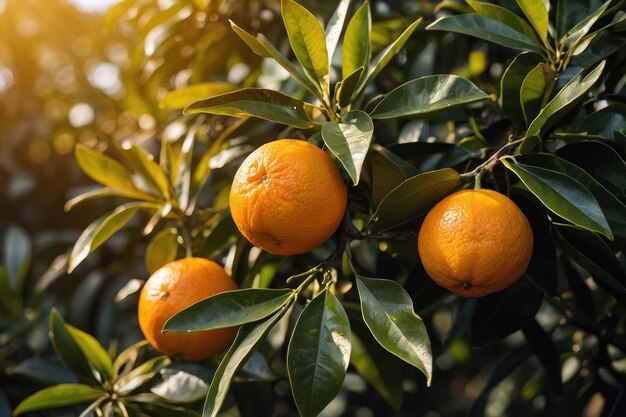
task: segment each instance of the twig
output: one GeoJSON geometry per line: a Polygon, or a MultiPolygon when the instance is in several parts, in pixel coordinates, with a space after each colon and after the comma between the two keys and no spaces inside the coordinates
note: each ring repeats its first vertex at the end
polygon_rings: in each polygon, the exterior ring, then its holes
{"type": "Polygon", "coordinates": [[[512,141],[510,141],[503,146],[483,163],[475,168],[475,169],[467,173],[461,174],[461,178],[464,179],[475,177],[480,173],[487,171],[491,171],[498,162],[500,157],[507,153],[511,147],[520,143],[525,139],[523,138],[512,141]]]}

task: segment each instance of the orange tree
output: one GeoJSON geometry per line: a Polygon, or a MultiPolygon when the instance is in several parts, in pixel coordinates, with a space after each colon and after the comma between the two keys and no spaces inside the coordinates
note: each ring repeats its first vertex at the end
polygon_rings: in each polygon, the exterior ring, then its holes
{"type": "MultiPolygon", "coordinates": [[[[239,327],[235,340],[224,353],[193,368],[164,356],[136,362],[146,343],[132,345],[117,356],[90,335],[66,323],[54,309],[50,316],[51,343],[78,380],[40,390],[19,404],[13,414],[84,403],[86,411],[108,415],[290,415],[290,401],[281,408],[258,398],[268,397],[268,382],[284,392],[287,379],[296,409],[301,416],[316,416],[339,395],[348,369],[361,375],[388,405],[376,405],[379,414],[419,415],[421,402],[447,416],[456,414],[445,403],[453,388],[413,401],[403,380],[437,392],[437,384],[454,384],[446,371],[468,359],[468,345],[487,346],[484,351],[501,358],[468,412],[483,416],[492,392],[517,369],[525,383],[518,397],[534,400],[517,409],[550,415],[576,415],[602,398],[606,415],[620,415],[624,409],[624,306],[626,290],[623,253],[626,230],[625,112],[621,2],[539,1],[445,2],[421,11],[407,24],[373,21],[371,4],[342,0],[334,11],[316,10],[328,18],[325,29],[308,9],[292,0],[279,3],[285,32],[278,31],[267,12],[247,21],[241,16],[264,2],[246,2],[248,9],[232,2],[176,1],[168,8],[152,14],[150,2],[125,0],[111,10],[108,19],[143,26],[144,35],[129,71],[144,70],[153,86],[185,70],[191,84],[160,96],[157,90],[133,89],[132,105],[156,115],[158,151],[133,139],[110,142],[110,155],[79,144],[74,155],[83,173],[104,186],[68,201],[67,210],[101,197],[129,199],[90,224],[77,240],[67,261],[70,273],[125,225],[150,237],[144,256],[146,271],[157,276],[177,258],[203,257],[220,261],[241,289],[218,293],[176,313],[163,325],[166,336],[239,327]],[[257,381],[256,391],[242,387],[234,402],[230,385],[242,379],[257,381]],[[209,79],[203,79],[209,43],[218,53],[209,79]],[[293,153],[281,138],[296,138],[313,149],[293,153]],[[429,274],[445,287],[480,298],[458,298],[433,283],[429,274]],[[205,47],[179,58],[185,42],[205,47]],[[206,20],[218,27],[213,38],[201,31],[206,20]],[[163,109],[184,109],[182,118],[156,110],[156,102],[163,109]],[[425,232],[417,239],[424,217],[435,205],[425,232]],[[477,283],[490,290],[465,293],[450,278],[469,291],[477,283]],[[496,190],[495,204],[487,191],[453,192],[473,188],[496,190]],[[464,47],[471,49],[467,63],[457,65],[464,47]],[[268,26],[274,40],[251,31],[268,26]],[[341,186],[325,178],[336,170],[341,176],[341,186]],[[539,363],[529,375],[522,372],[534,359],[539,363]],[[440,66],[456,73],[431,75],[440,66]],[[411,69],[401,65],[416,53],[411,69]],[[233,41],[232,51],[224,47],[225,38],[233,41]],[[445,203],[462,194],[462,203],[445,203]],[[296,249],[283,247],[296,238],[296,249]]],[[[402,2],[388,2],[377,14],[412,10],[402,2]]],[[[14,260],[1,281],[14,292],[14,260]]],[[[121,291],[125,299],[140,289],[134,279],[121,291]]],[[[17,315],[20,306],[12,306],[10,295],[3,304],[17,315]]]]}

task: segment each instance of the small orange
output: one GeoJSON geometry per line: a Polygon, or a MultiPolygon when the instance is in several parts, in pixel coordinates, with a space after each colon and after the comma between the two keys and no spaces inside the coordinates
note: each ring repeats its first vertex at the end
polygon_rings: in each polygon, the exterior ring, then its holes
{"type": "Polygon", "coordinates": [[[347,205],[347,189],[339,170],[328,154],[305,140],[283,139],[265,144],[257,149],[246,158],[238,170],[233,181],[230,196],[230,207],[233,219],[239,230],[251,243],[273,254],[280,255],[294,255],[308,252],[328,240],[336,230],[341,222],[347,205]]]}
{"type": "Polygon", "coordinates": [[[430,210],[421,227],[418,238],[418,249],[420,258],[426,271],[435,282],[458,295],[466,297],[480,297],[508,288],[522,276],[529,264],[533,248],[533,232],[527,219],[518,207],[507,197],[493,190],[480,189],[476,190],[463,190],[446,197],[430,210]]]}
{"type": "Polygon", "coordinates": [[[162,330],[166,321],[176,313],[201,300],[225,291],[236,290],[237,286],[221,266],[210,260],[199,258],[185,258],[167,264],[153,273],[144,286],[139,299],[138,312],[139,325],[145,337],[153,347],[161,353],[191,361],[201,360],[215,355],[221,352],[232,343],[236,335],[237,328],[216,329],[208,331],[185,333],[175,332],[163,334],[162,330]]]}

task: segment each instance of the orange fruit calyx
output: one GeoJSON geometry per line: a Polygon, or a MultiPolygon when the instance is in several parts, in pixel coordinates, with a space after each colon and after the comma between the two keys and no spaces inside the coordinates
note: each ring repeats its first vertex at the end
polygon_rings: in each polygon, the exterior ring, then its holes
{"type": "Polygon", "coordinates": [[[436,283],[461,296],[468,297],[478,297],[501,291],[512,285],[523,275],[531,259],[533,247],[533,232],[527,219],[518,207],[507,197],[495,191],[484,189],[468,190],[457,191],[443,199],[429,211],[421,227],[418,238],[418,250],[420,258],[427,273],[436,283]]]}
{"type": "Polygon", "coordinates": [[[347,188],[339,169],[327,153],[307,141],[291,139],[282,139],[264,144],[249,155],[239,168],[233,181],[229,200],[232,217],[239,231],[252,243],[268,252],[278,255],[294,255],[308,252],[322,244],[331,237],[340,224],[347,206],[347,188]]]}

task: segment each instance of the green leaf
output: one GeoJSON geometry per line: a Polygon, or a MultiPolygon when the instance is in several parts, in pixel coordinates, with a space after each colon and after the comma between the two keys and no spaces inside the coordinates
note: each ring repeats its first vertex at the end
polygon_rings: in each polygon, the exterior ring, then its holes
{"type": "Polygon", "coordinates": [[[622,202],[626,202],[626,163],[616,151],[611,147],[598,141],[588,141],[571,144],[559,149],[556,153],[560,157],[569,161],[582,168],[599,182],[614,195],[619,198],[622,202]]]}
{"type": "Polygon", "coordinates": [[[216,252],[225,247],[228,243],[230,238],[237,230],[236,226],[229,211],[223,214],[209,233],[205,239],[203,246],[200,253],[204,256],[209,258],[214,256],[216,252]]]}
{"type": "Polygon", "coordinates": [[[93,180],[109,187],[132,191],[138,191],[134,184],[130,173],[123,165],[111,158],[97,151],[92,150],[79,143],[75,149],[75,157],[82,171],[93,180]]]}
{"type": "Polygon", "coordinates": [[[527,74],[522,83],[520,91],[520,100],[524,118],[527,124],[535,118],[540,111],[543,98],[547,83],[544,70],[544,64],[539,64],[527,74]]]}
{"type": "Polygon", "coordinates": [[[329,58],[329,65],[332,60],[341,35],[350,4],[352,0],[341,0],[340,2],[328,23],[325,30],[326,46],[329,58]]]}
{"type": "Polygon", "coordinates": [[[287,367],[293,396],[299,412],[302,417],[313,417],[318,415],[339,392],[348,366],[351,352],[351,334],[349,322],[347,315],[339,301],[327,288],[316,296],[305,308],[299,317],[290,340],[287,355],[287,367]]]}
{"type": "Polygon", "coordinates": [[[544,168],[531,166],[519,163],[514,156],[500,159],[506,167],[516,174],[528,189],[550,210],[574,224],[585,229],[603,234],[610,239],[614,239],[611,231],[601,207],[595,197],[580,183],[567,175],[544,168]]]}
{"type": "Polygon", "coordinates": [[[588,271],[598,283],[610,292],[623,303],[626,298],[626,273],[618,260],[611,250],[601,237],[592,233],[563,226],[555,226],[556,236],[560,246],[566,254],[582,267],[588,271]]]}
{"type": "Polygon", "coordinates": [[[100,397],[106,395],[104,392],[90,386],[79,384],[62,384],[41,390],[27,398],[19,404],[13,412],[14,416],[30,412],[72,405],[94,401],[100,397]]]}
{"type": "Polygon", "coordinates": [[[68,273],[70,273],[91,253],[128,222],[141,207],[150,207],[142,203],[128,203],[118,207],[110,214],[101,217],[89,225],[83,232],[77,241],[72,250],[68,263],[68,273]]]}
{"type": "Polygon", "coordinates": [[[78,346],[89,363],[100,372],[104,380],[111,380],[114,375],[113,365],[111,360],[106,351],[98,341],[92,336],[66,323],[64,326],[69,335],[78,346]]]}
{"type": "Polygon", "coordinates": [[[232,380],[235,375],[273,327],[280,320],[287,310],[287,305],[271,317],[259,323],[251,323],[243,325],[239,330],[235,340],[223,358],[215,373],[208,392],[203,409],[203,417],[216,417],[225,399],[232,380]]]}
{"type": "Polygon", "coordinates": [[[412,300],[402,286],[395,281],[362,277],[355,272],[363,317],[366,324],[378,342],[391,353],[422,371],[427,379],[427,385],[430,385],[432,377],[432,355],[430,342],[425,325],[419,316],[414,312],[412,300]]]}
{"type": "Polygon", "coordinates": [[[298,60],[312,79],[317,81],[320,85],[324,86],[328,84],[329,64],[329,58],[326,46],[326,42],[324,30],[314,15],[301,5],[292,0],[281,0],[281,9],[283,18],[290,44],[298,60]]]}
{"type": "Polygon", "coordinates": [[[529,38],[536,39],[540,43],[540,39],[538,38],[536,33],[530,25],[521,17],[505,8],[495,4],[477,1],[475,0],[465,0],[475,11],[481,15],[503,23],[510,27],[516,31],[525,35],[529,38]]]}
{"type": "Polygon", "coordinates": [[[341,162],[355,185],[359,183],[362,167],[369,148],[373,133],[373,123],[368,114],[362,111],[356,110],[348,113],[342,118],[342,122],[328,122],[323,125],[321,132],[322,137],[325,143],[332,152],[341,162]]]}
{"type": "Polygon", "coordinates": [[[597,82],[601,75],[605,65],[605,61],[603,61],[585,76],[582,74],[586,71],[583,70],[565,85],[547,105],[543,108],[538,116],[533,121],[526,132],[526,136],[539,136],[551,128],[568,112],[578,103],[582,100],[593,85],[597,82]]]}
{"type": "Polygon", "coordinates": [[[560,172],[576,180],[594,195],[601,207],[611,229],[614,234],[626,234],[626,206],[617,198],[583,169],[565,160],[550,154],[538,153],[536,154],[528,154],[516,157],[516,161],[528,165],[536,166],[547,169],[560,172]]]}
{"type": "Polygon", "coordinates": [[[401,50],[408,39],[422,21],[422,18],[419,18],[406,28],[402,34],[391,44],[384,49],[370,62],[367,73],[367,77],[362,78],[357,89],[357,95],[361,93],[387,65],[397,53],[401,50]]]}
{"type": "Polygon", "coordinates": [[[403,363],[397,359],[378,344],[364,324],[351,322],[352,328],[352,350],[350,359],[350,363],[354,368],[367,382],[371,384],[392,408],[397,411],[401,409],[403,398],[403,391],[401,378],[397,377],[402,371],[401,365],[403,363]],[[361,333],[357,333],[362,326],[363,329],[361,333]]]}
{"type": "Polygon", "coordinates": [[[503,339],[528,325],[534,318],[542,304],[545,293],[536,283],[525,275],[504,291],[497,292],[478,299],[471,319],[470,339],[473,346],[485,346],[503,339]]]}
{"type": "Polygon", "coordinates": [[[164,380],[150,389],[151,392],[171,403],[190,403],[198,401],[205,397],[208,391],[209,386],[203,379],[191,373],[169,368],[163,370],[160,377],[164,380]]]}
{"type": "Polygon", "coordinates": [[[158,356],[147,361],[135,368],[127,374],[123,376],[116,381],[117,393],[121,395],[126,395],[134,391],[158,375],[161,371],[171,364],[171,360],[166,356],[158,356]]]}
{"type": "Polygon", "coordinates": [[[594,135],[601,136],[605,138],[613,138],[616,131],[618,131],[626,126],[626,105],[621,103],[617,104],[613,104],[589,114],[578,124],[576,131],[586,133],[590,135],[594,135]]]}
{"type": "Polygon", "coordinates": [[[373,145],[368,155],[369,163],[369,171],[371,195],[371,203],[372,207],[377,207],[386,195],[408,178],[400,165],[402,161],[396,161],[397,156],[387,149],[377,145],[373,145]]]}
{"type": "Polygon", "coordinates": [[[582,21],[603,5],[601,0],[558,0],[558,3],[556,13],[556,27],[558,36],[561,39],[577,24],[582,21]]]}
{"type": "Polygon", "coordinates": [[[30,267],[32,254],[32,244],[30,239],[24,230],[17,226],[12,225],[8,229],[4,237],[4,252],[2,258],[2,262],[7,280],[16,297],[20,298],[22,294],[23,285],[30,267]]]}
{"type": "Polygon", "coordinates": [[[516,369],[530,358],[534,352],[525,344],[507,351],[496,365],[489,378],[486,385],[476,399],[468,413],[468,417],[481,417],[485,416],[485,409],[488,404],[491,392],[516,369]]]}
{"type": "Polygon", "coordinates": [[[371,56],[371,43],[370,39],[372,22],[369,2],[365,1],[363,5],[357,10],[351,19],[346,29],[343,40],[342,53],[342,75],[344,79],[355,71],[360,67],[368,68],[371,56]]]}
{"type": "Polygon", "coordinates": [[[294,291],[290,289],[268,289],[251,288],[239,290],[229,291],[217,294],[200,301],[174,315],[164,325],[164,332],[177,331],[181,332],[200,331],[231,327],[258,321],[271,315],[281,308],[294,297],[294,291]]]}
{"type": "Polygon", "coordinates": [[[488,95],[466,79],[453,75],[434,75],[419,78],[408,82],[391,91],[381,100],[370,114],[373,119],[386,119],[410,116],[425,118],[429,117],[435,113],[466,105],[474,102],[489,99],[488,95]]]}
{"type": "Polygon", "coordinates": [[[162,109],[181,109],[196,101],[234,91],[241,87],[227,83],[215,82],[207,82],[180,88],[169,92],[163,97],[159,103],[159,107],[162,109]]]}
{"type": "Polygon", "coordinates": [[[545,46],[547,44],[548,26],[549,26],[548,15],[548,10],[543,0],[516,0],[517,3],[527,17],[539,36],[545,46]]]}
{"type": "Polygon", "coordinates": [[[351,104],[353,98],[358,86],[360,80],[364,71],[364,67],[358,67],[353,73],[349,75],[341,81],[336,85],[336,96],[340,107],[344,108],[351,104]]]}
{"type": "Polygon", "coordinates": [[[139,191],[133,191],[106,187],[102,187],[79,195],[66,202],[64,208],[65,212],[69,211],[79,204],[92,199],[111,196],[127,198],[140,200],[157,201],[153,196],[139,191]]]}
{"type": "Polygon", "coordinates": [[[75,340],[72,337],[65,327],[65,323],[57,310],[54,307],[50,312],[49,320],[50,336],[52,345],[57,355],[73,373],[86,382],[93,383],[100,383],[103,382],[97,379],[89,365],[85,356],[75,340]]]}
{"type": "Polygon", "coordinates": [[[545,55],[542,45],[534,39],[500,21],[484,16],[477,14],[464,14],[442,17],[431,24],[425,29],[430,30],[438,30],[463,34],[471,36],[501,45],[506,47],[523,51],[527,51],[534,52],[540,55],[545,55]]]}
{"type": "Polygon", "coordinates": [[[405,223],[417,217],[426,212],[440,200],[452,192],[459,185],[460,175],[450,167],[425,173],[411,177],[392,190],[381,202],[368,223],[368,227],[372,233],[385,230],[405,223]]]}
{"type": "Polygon", "coordinates": [[[598,20],[605,12],[613,0],[609,0],[600,6],[592,13],[579,22],[570,30],[566,34],[560,42],[568,49],[575,48],[598,20]]]}
{"type": "Polygon", "coordinates": [[[311,128],[315,125],[310,119],[306,112],[302,101],[275,91],[257,88],[247,88],[230,93],[195,102],[185,108],[184,114],[207,113],[240,117],[251,116],[303,129],[311,128]]]}
{"type": "Polygon", "coordinates": [[[522,84],[528,73],[540,63],[540,59],[536,54],[530,53],[522,53],[514,58],[505,71],[501,79],[500,98],[500,104],[504,113],[517,125],[522,124],[524,115],[520,99],[520,92],[522,84]]]}
{"type": "Polygon", "coordinates": [[[47,385],[66,383],[76,383],[77,379],[68,368],[58,361],[39,358],[36,357],[32,357],[21,362],[11,369],[12,375],[19,375],[42,384],[47,385]]]}
{"type": "Polygon", "coordinates": [[[256,38],[241,28],[231,21],[230,22],[232,28],[236,33],[248,46],[254,53],[262,57],[273,59],[280,65],[295,79],[313,95],[321,99],[322,95],[319,87],[310,80],[292,63],[261,34],[256,38]]]}
{"type": "Polygon", "coordinates": [[[157,163],[153,161],[152,157],[146,151],[139,147],[130,143],[124,143],[119,148],[123,155],[130,164],[135,172],[144,180],[149,187],[166,199],[170,199],[170,183],[168,177],[157,163]]]}
{"type": "Polygon", "coordinates": [[[175,260],[179,249],[178,236],[176,229],[166,228],[154,236],[148,245],[145,252],[145,264],[149,274],[153,274],[157,270],[164,265],[175,260]]]}

